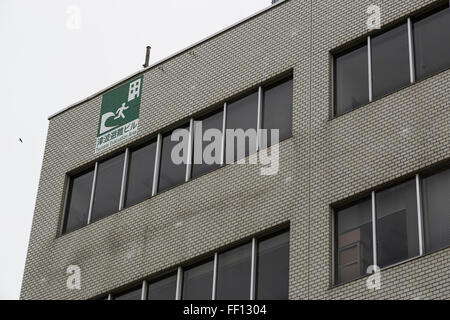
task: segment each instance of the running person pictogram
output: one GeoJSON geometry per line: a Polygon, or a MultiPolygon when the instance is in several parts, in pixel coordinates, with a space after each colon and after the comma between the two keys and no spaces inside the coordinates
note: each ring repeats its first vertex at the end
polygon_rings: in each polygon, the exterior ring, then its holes
{"type": "Polygon", "coordinates": [[[124,119],[125,119],[125,115],[122,113],[130,107],[124,105],[126,104],[124,103],[123,102],[122,106],[117,109],[116,113],[116,117],[113,119],[116,120],[120,118],[120,117],[124,119]]]}

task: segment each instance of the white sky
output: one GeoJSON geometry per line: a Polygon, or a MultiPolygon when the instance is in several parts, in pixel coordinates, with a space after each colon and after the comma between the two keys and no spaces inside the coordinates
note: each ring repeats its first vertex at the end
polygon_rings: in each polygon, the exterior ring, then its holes
{"type": "Polygon", "coordinates": [[[1,206],[0,215],[0,299],[18,299],[20,290],[46,137],[48,125],[47,117],[63,108],[88,96],[140,69],[144,61],[146,44],[152,46],[151,63],[159,60],[270,5],[271,0],[94,0],[39,0],[0,0],[0,93],[1,99],[0,116],[2,120],[0,195],[1,206]],[[70,9],[71,5],[80,9],[80,29],[68,28],[75,25],[69,17],[77,13],[70,9]]]}

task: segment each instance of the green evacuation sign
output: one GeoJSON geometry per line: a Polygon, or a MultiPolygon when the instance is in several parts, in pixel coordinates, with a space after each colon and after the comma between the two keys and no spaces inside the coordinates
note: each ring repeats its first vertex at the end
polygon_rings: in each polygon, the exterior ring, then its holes
{"type": "Polygon", "coordinates": [[[102,98],[102,102],[97,135],[95,154],[119,143],[128,138],[135,136],[138,130],[139,114],[140,108],[143,77],[141,76],[122,85],[104,94],[102,98]]]}

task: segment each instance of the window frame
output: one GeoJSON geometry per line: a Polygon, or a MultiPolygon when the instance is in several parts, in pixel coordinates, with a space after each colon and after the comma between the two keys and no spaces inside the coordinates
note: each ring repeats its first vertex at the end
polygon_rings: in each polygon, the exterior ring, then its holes
{"type": "Polygon", "coordinates": [[[333,118],[337,118],[363,107],[401,90],[415,83],[416,84],[414,62],[414,47],[412,26],[411,17],[408,17],[386,27],[379,31],[369,33],[368,35],[363,37],[352,46],[340,51],[331,52],[332,58],[332,77],[333,103],[332,102],[333,109],[333,113],[332,111],[333,118]],[[372,38],[388,32],[404,24],[406,23],[408,40],[408,53],[409,73],[410,83],[407,85],[392,89],[387,93],[375,98],[373,92],[373,66],[372,43],[372,38]],[[344,55],[366,46],[367,48],[367,55],[368,59],[367,63],[368,73],[368,102],[360,105],[349,111],[339,114],[337,112],[337,66],[336,59],[344,55]]]}
{"type": "Polygon", "coordinates": [[[422,228],[422,238],[424,255],[433,254],[442,250],[447,250],[445,249],[450,248],[450,244],[446,246],[436,249],[431,250],[427,251],[427,245],[425,233],[425,226],[426,224],[424,214],[426,211],[424,206],[425,206],[423,199],[424,197],[424,193],[423,180],[426,180],[425,179],[433,176],[438,175],[446,171],[450,170],[450,166],[446,166],[430,172],[424,172],[426,173],[420,175],[420,180],[419,184],[420,192],[420,206],[422,213],[421,211],[423,221],[422,222],[423,227],[422,228]]]}
{"type": "MultiPolygon", "coordinates": [[[[155,195],[160,194],[166,192],[183,184],[189,181],[189,177],[191,172],[192,158],[192,143],[193,133],[192,135],[193,127],[193,118],[190,118],[189,120],[182,123],[181,125],[177,126],[171,130],[168,130],[158,134],[157,158],[158,162],[158,170],[154,172],[158,175],[157,181],[155,195]],[[186,164],[181,164],[178,166],[184,166],[184,177],[181,182],[167,187],[162,190],[160,185],[161,179],[161,174],[163,155],[164,139],[172,135],[174,131],[180,130],[179,129],[183,130],[188,129],[188,148],[186,158],[186,164]]],[[[171,143],[174,141],[170,141],[171,143]]]]}
{"type": "MultiPolygon", "coordinates": [[[[69,197],[71,179],[84,172],[80,170],[76,173],[70,173],[66,174],[66,179],[59,223],[57,237],[63,236],[67,234],[85,227],[96,221],[92,221],[92,214],[96,189],[99,164],[124,153],[124,158],[121,181],[120,194],[118,209],[107,216],[112,215],[130,207],[125,207],[128,177],[128,173],[130,162],[130,156],[133,151],[156,141],[155,161],[153,171],[153,177],[152,194],[146,201],[160,193],[163,193],[192,180],[200,178],[205,175],[217,170],[226,165],[225,156],[226,126],[227,128],[227,111],[229,103],[237,100],[248,95],[257,90],[258,94],[257,119],[257,140],[256,153],[262,150],[259,132],[262,128],[263,97],[265,90],[292,79],[295,84],[293,70],[292,68],[256,86],[252,87],[228,99],[224,103],[215,104],[215,108],[190,117],[181,123],[185,123],[189,129],[189,140],[185,180],[181,183],[159,192],[159,178],[161,169],[162,143],[163,135],[172,132],[167,130],[159,132],[155,134],[149,135],[144,143],[133,143],[123,148],[116,150],[108,156],[95,160],[85,171],[94,170],[94,174],[92,184],[90,191],[89,208],[87,223],[78,229],[68,232],[64,232],[64,225],[67,218],[67,205],[69,197]],[[222,130],[221,153],[221,164],[215,169],[197,177],[192,176],[194,142],[194,120],[206,115],[214,113],[215,112],[222,112],[222,130]]],[[[291,92],[294,99],[294,84],[291,92]]],[[[292,101],[292,113],[294,109],[294,101],[292,101]]],[[[142,201],[132,205],[138,205],[142,201]]],[[[292,137],[293,133],[287,139],[292,137]]],[[[178,126],[174,130],[177,128],[183,128],[178,126]]]]}
{"type": "Polygon", "coordinates": [[[412,25],[411,19],[409,18],[405,21],[403,20],[388,28],[382,32],[374,35],[370,36],[370,68],[371,77],[370,75],[372,101],[376,101],[388,96],[393,93],[401,90],[413,84],[415,79],[414,68],[414,51],[412,25]],[[396,30],[400,30],[402,35],[402,36],[406,36],[406,48],[407,52],[406,57],[406,64],[409,66],[408,73],[403,74],[405,82],[390,89],[377,96],[375,88],[374,71],[378,68],[374,67],[375,62],[374,55],[374,45],[373,41],[380,36],[386,35],[391,32],[395,32],[396,30]],[[406,30],[401,30],[403,27],[406,30]],[[406,34],[402,33],[403,32],[406,32],[406,34]]]}
{"type": "Polygon", "coordinates": [[[93,172],[92,182],[91,187],[89,194],[89,204],[87,221],[88,223],[92,197],[92,188],[95,183],[96,171],[96,165],[92,166],[89,166],[85,169],[71,175],[66,174],[65,179],[65,183],[63,203],[62,210],[60,215],[58,231],[58,235],[62,235],[70,233],[78,230],[86,226],[87,224],[68,232],[64,230],[67,229],[66,224],[69,217],[68,207],[71,189],[71,184],[74,178],[76,178],[91,171],[93,172]]]}
{"type": "Polygon", "coordinates": [[[252,287],[254,291],[254,300],[259,300],[257,296],[258,296],[258,274],[259,264],[258,262],[260,254],[259,248],[260,248],[259,244],[262,242],[287,233],[288,243],[287,241],[288,249],[288,259],[287,263],[288,269],[288,300],[289,298],[289,278],[291,263],[290,254],[292,246],[291,245],[291,234],[290,229],[283,229],[277,232],[272,233],[267,235],[256,238],[255,247],[256,252],[254,257],[255,261],[253,268],[254,268],[254,283],[252,287]]]}
{"type": "MultiPolygon", "coordinates": [[[[227,102],[214,108],[208,112],[192,118],[193,124],[191,133],[192,145],[191,153],[188,158],[191,162],[188,162],[188,167],[189,173],[187,177],[188,181],[196,179],[208,174],[220,168],[224,163],[225,142],[226,118],[227,102]],[[220,128],[221,134],[221,138],[220,163],[216,164],[212,164],[212,166],[217,165],[218,168],[209,169],[205,172],[201,172],[194,175],[195,159],[195,155],[194,153],[196,149],[195,124],[197,122],[202,122],[218,114],[222,112],[220,128]]],[[[204,150],[204,146],[202,143],[202,155],[204,150]]],[[[203,163],[196,165],[205,165],[203,163]]],[[[201,130],[204,130],[203,126],[201,130]]]]}
{"type": "Polygon", "coordinates": [[[414,71],[414,83],[424,81],[445,71],[450,70],[450,67],[431,73],[424,77],[419,80],[416,80],[418,77],[415,70],[416,68],[414,40],[414,23],[418,22],[422,20],[430,17],[444,10],[450,10],[450,0],[441,0],[440,2],[436,3],[429,9],[418,14],[414,15],[410,17],[411,21],[411,26],[412,40],[413,48],[412,46],[414,60],[413,61],[413,65],[412,67],[414,71]]]}
{"type": "Polygon", "coordinates": [[[141,300],[156,301],[154,300],[149,300],[148,298],[148,294],[150,285],[151,285],[170,278],[175,277],[175,290],[173,298],[168,301],[172,301],[179,300],[175,298],[178,297],[179,291],[178,285],[179,281],[180,274],[179,273],[179,268],[174,271],[173,269],[169,272],[163,274],[157,277],[149,279],[146,279],[142,281],[143,290],[143,294],[141,300]]]}
{"type": "MultiPolygon", "coordinates": [[[[292,137],[294,130],[293,124],[294,110],[294,87],[295,83],[293,74],[290,74],[279,79],[259,87],[258,117],[258,121],[257,130],[266,129],[264,126],[264,114],[266,105],[265,96],[266,92],[279,86],[284,84],[289,81],[292,81],[292,96],[291,98],[292,100],[290,112],[291,122],[291,131],[289,135],[284,138],[280,138],[279,143],[292,137]]],[[[258,134],[257,152],[271,147],[272,143],[265,146],[262,143],[260,135],[258,134]]]]}
{"type": "MultiPolygon", "coordinates": [[[[232,99],[228,99],[224,112],[226,119],[225,124],[225,128],[223,136],[224,142],[224,149],[223,160],[224,164],[231,164],[236,163],[239,161],[243,161],[259,151],[259,132],[261,128],[262,104],[262,87],[261,85],[256,88],[249,89],[238,96],[232,99]],[[253,96],[256,95],[256,118],[254,119],[256,124],[255,128],[256,134],[256,142],[254,146],[250,146],[250,140],[247,148],[247,143],[245,143],[244,154],[243,158],[239,158],[239,154],[233,154],[233,161],[228,161],[228,157],[230,157],[226,154],[227,146],[226,147],[228,138],[226,133],[233,128],[229,128],[229,113],[234,104],[253,96]]],[[[234,128],[236,129],[242,129],[245,131],[254,128],[234,128]]],[[[237,151],[236,144],[235,144],[233,149],[237,151]]]]}
{"type": "Polygon", "coordinates": [[[372,237],[372,261],[375,266],[375,259],[374,255],[376,251],[374,248],[374,241],[376,241],[374,234],[374,228],[377,227],[373,225],[374,213],[374,200],[372,192],[368,195],[365,195],[343,205],[330,208],[330,212],[332,225],[331,229],[332,229],[331,235],[332,239],[331,243],[332,245],[332,260],[331,258],[332,266],[332,277],[331,286],[337,286],[354,281],[367,276],[367,274],[353,278],[349,280],[340,282],[338,283],[339,275],[338,277],[339,269],[339,243],[338,239],[339,235],[338,228],[338,213],[343,210],[350,208],[365,201],[370,201],[371,213],[371,222],[370,220],[372,231],[371,229],[372,237]]]}
{"type": "Polygon", "coordinates": [[[97,161],[95,165],[94,182],[92,189],[92,192],[90,208],[88,219],[88,224],[98,221],[102,220],[116,213],[121,211],[123,208],[123,202],[125,191],[124,187],[127,179],[126,173],[127,169],[127,165],[129,158],[129,148],[126,148],[125,151],[121,150],[110,157],[106,158],[101,161],[97,161]],[[117,212],[115,210],[108,214],[104,216],[94,220],[92,220],[93,216],[94,205],[97,187],[99,168],[100,165],[111,160],[120,157],[123,156],[123,162],[121,172],[117,174],[120,176],[121,182],[120,180],[119,198],[117,202],[117,212]]]}
{"type": "Polygon", "coordinates": [[[414,32],[413,27],[414,23],[437,13],[450,7],[450,1],[445,0],[435,3],[418,13],[414,13],[387,25],[380,30],[370,32],[365,36],[353,41],[349,44],[344,45],[343,48],[330,51],[331,59],[331,65],[330,69],[331,77],[331,103],[332,109],[331,116],[331,120],[342,116],[393,94],[406,88],[450,69],[450,68],[440,70],[418,81],[416,72],[415,45],[414,32]],[[407,25],[408,45],[409,73],[410,81],[408,85],[391,90],[387,93],[376,98],[373,97],[373,63],[371,46],[372,38],[390,31],[406,23],[407,25]],[[367,66],[369,72],[368,76],[369,86],[369,101],[352,110],[338,114],[337,111],[337,92],[336,59],[344,55],[360,48],[367,44],[368,50],[368,62],[367,66]]]}
{"type": "MultiPolygon", "coordinates": [[[[220,259],[220,255],[226,254],[232,251],[244,248],[244,247],[248,247],[248,252],[250,254],[249,261],[249,270],[247,270],[249,278],[249,282],[247,283],[248,287],[248,300],[254,300],[255,292],[255,280],[256,272],[255,274],[256,256],[256,238],[253,238],[249,241],[243,242],[241,244],[218,253],[218,267],[217,272],[215,276],[217,282],[216,291],[216,299],[217,297],[218,289],[220,286],[219,277],[220,259]]],[[[229,298],[221,298],[221,300],[229,300],[229,298]]],[[[241,261],[241,256],[239,256],[239,261],[241,261]]],[[[245,256],[247,253],[244,253],[244,258],[245,256]]]]}
{"type": "MultiPolygon", "coordinates": [[[[192,264],[183,268],[182,271],[182,280],[180,284],[180,300],[185,300],[182,295],[185,295],[185,272],[196,268],[206,264],[211,263],[212,264],[211,283],[211,298],[213,297],[212,290],[212,288],[214,288],[213,284],[215,280],[216,272],[216,258],[214,253],[214,256],[209,258],[210,259],[204,259],[197,263],[192,264]]],[[[193,300],[191,299],[185,299],[188,300],[193,300]]]]}
{"type": "MultiPolygon", "coordinates": [[[[225,149],[227,118],[227,110],[229,102],[237,101],[238,99],[246,96],[257,90],[258,94],[257,131],[257,141],[256,152],[261,151],[259,134],[262,124],[263,95],[266,88],[271,88],[286,81],[292,79],[295,85],[295,80],[293,69],[291,68],[256,86],[251,87],[232,97],[228,98],[225,102],[214,105],[214,109],[210,108],[206,113],[204,110],[198,114],[190,117],[178,123],[186,124],[189,129],[189,139],[186,172],[185,178],[183,182],[159,192],[159,179],[161,168],[162,144],[163,135],[183,126],[178,126],[171,130],[166,130],[155,133],[148,136],[143,143],[132,143],[115,151],[108,156],[104,156],[92,162],[88,168],[94,167],[94,174],[89,206],[88,221],[80,229],[96,221],[92,221],[92,217],[93,203],[95,196],[98,172],[98,167],[101,162],[107,161],[125,152],[123,167],[119,203],[118,210],[110,214],[110,216],[130,207],[125,208],[128,176],[128,172],[130,161],[130,155],[132,151],[156,141],[156,147],[153,177],[152,194],[146,201],[160,193],[168,191],[194,179],[200,178],[226,165],[225,156],[225,149]],[[221,162],[219,167],[211,171],[197,177],[192,176],[194,142],[193,140],[194,120],[203,116],[215,112],[223,112],[222,125],[221,158],[221,162]]],[[[65,189],[63,193],[64,198],[62,202],[58,229],[56,237],[60,237],[72,232],[63,232],[66,216],[68,197],[69,199],[69,188],[71,179],[82,172],[80,169],[77,173],[66,173],[65,189]]],[[[294,84],[291,92],[294,99],[294,84]]],[[[294,101],[292,101],[292,112],[294,109],[294,101]]],[[[287,138],[292,138],[293,134],[287,138]]],[[[133,205],[138,205],[142,201],[133,205]]]]}
{"type": "MultiPolygon", "coordinates": [[[[356,108],[341,114],[337,114],[337,66],[336,59],[347,54],[351,52],[362,48],[367,46],[367,54],[370,60],[369,54],[368,41],[366,37],[359,40],[354,44],[350,47],[346,47],[346,48],[335,52],[331,52],[331,75],[332,79],[331,80],[332,92],[331,97],[332,95],[332,113],[331,111],[332,118],[337,118],[351,112],[356,110],[366,105],[366,104],[362,104],[357,107],[356,108]]],[[[370,103],[370,91],[369,94],[369,101],[367,104],[370,103]]],[[[369,71],[369,79],[371,78],[369,71]]],[[[371,87],[369,82],[369,88],[371,87]]]]}
{"type": "Polygon", "coordinates": [[[130,147],[126,149],[124,168],[123,176],[123,180],[121,199],[119,210],[126,209],[132,207],[153,197],[154,195],[155,183],[154,178],[155,180],[155,172],[157,168],[158,146],[158,135],[155,139],[151,139],[147,142],[145,144],[141,144],[137,146],[132,148],[130,147]],[[150,145],[155,144],[155,155],[154,162],[152,170],[152,185],[150,195],[143,200],[135,203],[133,205],[127,206],[127,196],[129,185],[129,177],[130,179],[129,173],[130,167],[132,163],[132,156],[133,152],[138,151],[143,148],[150,146],[150,145]]]}
{"type": "MultiPolygon", "coordinates": [[[[370,197],[372,205],[372,231],[373,243],[372,248],[373,252],[373,265],[378,267],[378,270],[383,271],[422,257],[437,252],[426,252],[425,248],[423,206],[422,179],[433,174],[433,173],[425,175],[417,172],[417,174],[408,176],[399,181],[390,184],[382,188],[376,188],[368,193],[366,192],[356,199],[353,198],[351,201],[346,201],[345,204],[332,205],[330,206],[331,212],[332,248],[331,253],[332,257],[330,260],[332,264],[331,267],[332,274],[331,279],[331,288],[334,288],[371,276],[368,274],[346,281],[338,283],[338,279],[337,275],[338,269],[338,262],[337,251],[338,247],[337,232],[337,216],[339,211],[359,202],[362,199],[370,197]],[[417,235],[419,243],[419,254],[381,268],[378,266],[377,239],[377,229],[376,194],[412,180],[415,180],[415,190],[417,213],[417,235]]],[[[444,250],[447,248],[443,248],[439,250],[444,250]]]]}
{"type": "MultiPolygon", "coordinates": [[[[176,290],[174,300],[182,300],[183,282],[184,271],[200,265],[204,263],[213,262],[213,275],[211,293],[211,301],[216,300],[217,286],[218,258],[219,254],[224,253],[250,243],[251,245],[251,272],[249,285],[250,289],[249,301],[256,301],[256,295],[257,270],[258,248],[258,242],[270,239],[284,233],[288,233],[288,240],[289,248],[291,248],[291,233],[290,226],[285,223],[261,234],[244,239],[230,246],[227,246],[227,249],[217,250],[210,254],[205,256],[201,259],[197,259],[196,262],[179,265],[174,268],[168,269],[168,271],[153,278],[147,278],[141,281],[128,285],[122,290],[115,290],[98,296],[102,298],[107,297],[107,300],[114,300],[114,296],[116,295],[139,287],[139,282],[141,285],[141,300],[147,300],[148,288],[149,284],[157,282],[166,278],[176,276],[176,290]]],[[[288,279],[290,270],[291,263],[289,254],[288,259],[289,270],[288,273],[288,279]]],[[[288,296],[290,286],[288,284],[288,296]]]]}
{"type": "MultiPolygon", "coordinates": [[[[139,289],[141,290],[141,299],[139,300],[142,300],[143,294],[142,289],[143,291],[143,286],[138,283],[133,284],[135,285],[128,286],[125,288],[119,291],[115,291],[114,293],[110,293],[107,295],[108,299],[106,300],[117,300],[116,297],[122,295],[132,292],[139,289]]],[[[124,300],[128,300],[126,299],[121,299],[124,300]]]]}

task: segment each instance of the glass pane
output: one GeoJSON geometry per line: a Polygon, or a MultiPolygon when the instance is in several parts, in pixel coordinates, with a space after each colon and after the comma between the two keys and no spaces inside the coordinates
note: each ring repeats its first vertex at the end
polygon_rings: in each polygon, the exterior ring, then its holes
{"type": "Polygon", "coordinates": [[[127,183],[127,189],[125,203],[125,207],[129,207],[145,200],[151,197],[152,193],[153,178],[155,161],[156,147],[156,142],[152,142],[152,143],[134,151],[130,152],[127,183]]]}
{"type": "Polygon", "coordinates": [[[340,275],[342,279],[347,279],[342,281],[343,282],[353,279],[357,278],[356,276],[357,274],[359,278],[360,272],[360,266],[358,263],[354,263],[352,264],[343,266],[340,270],[340,275]]]}
{"type": "Polygon", "coordinates": [[[187,153],[189,126],[185,126],[177,133],[183,133],[185,138],[175,141],[171,141],[172,133],[164,135],[162,141],[161,157],[159,177],[159,181],[158,192],[160,193],[166,190],[179,185],[185,182],[186,173],[187,153]],[[180,143],[186,147],[175,153],[176,156],[180,157],[180,159],[172,159],[172,151],[175,146],[181,146],[180,143]],[[176,160],[180,160],[180,163],[176,163],[176,160]]]}
{"type": "Polygon", "coordinates": [[[77,176],[70,178],[67,203],[66,208],[65,219],[62,233],[67,233],[87,225],[89,207],[91,194],[94,170],[89,170],[89,171],[77,176]]]}
{"type": "Polygon", "coordinates": [[[114,300],[141,300],[142,296],[142,287],[140,286],[130,290],[123,293],[117,294],[119,295],[114,295],[114,300]]]}
{"type": "Polygon", "coordinates": [[[256,298],[259,300],[288,300],[289,274],[289,232],[284,233],[268,239],[260,241],[258,245],[257,274],[257,284],[256,298]]]}
{"type": "Polygon", "coordinates": [[[426,250],[428,252],[435,251],[450,246],[450,170],[445,171],[423,179],[422,185],[423,187],[423,206],[424,210],[423,214],[424,220],[424,230],[426,250]]]}
{"type": "Polygon", "coordinates": [[[416,73],[418,80],[420,80],[444,70],[450,67],[450,10],[447,5],[446,9],[425,18],[414,23],[414,37],[415,57],[416,73]]]}
{"type": "Polygon", "coordinates": [[[212,297],[213,271],[213,261],[209,261],[209,262],[202,264],[184,271],[183,280],[183,290],[182,296],[183,300],[210,300],[212,297]]]}
{"type": "Polygon", "coordinates": [[[338,116],[355,109],[369,102],[368,81],[368,60],[367,45],[346,54],[338,57],[335,60],[335,77],[336,99],[336,106],[335,115],[338,116]]]}
{"type": "Polygon", "coordinates": [[[358,260],[358,252],[359,254],[358,246],[351,246],[345,249],[341,249],[339,252],[339,256],[338,258],[342,266],[343,265],[348,265],[354,263],[358,260]]]}
{"type": "Polygon", "coordinates": [[[251,257],[251,243],[223,253],[219,255],[218,260],[217,289],[216,296],[217,300],[249,300],[250,296],[251,257]]]}
{"type": "MultiPolygon", "coordinates": [[[[292,134],[292,115],[293,93],[293,80],[291,79],[271,88],[266,89],[264,92],[264,96],[262,128],[266,129],[270,132],[267,133],[267,142],[266,139],[262,139],[261,144],[263,148],[273,144],[271,140],[270,129],[279,129],[279,141],[289,138],[292,134]]],[[[261,137],[265,138],[265,134],[261,137]]]]}
{"type": "Polygon", "coordinates": [[[212,171],[220,167],[221,159],[222,136],[223,118],[223,111],[221,111],[197,120],[194,123],[194,163],[192,167],[192,177],[195,178],[212,171]],[[220,137],[219,133],[220,130],[220,137]]]}
{"type": "Polygon", "coordinates": [[[118,211],[119,205],[123,171],[124,159],[124,153],[103,162],[98,165],[95,194],[92,215],[92,221],[96,221],[118,211]]]}
{"type": "Polygon", "coordinates": [[[373,89],[373,95],[374,99],[379,98],[410,84],[409,54],[408,33],[406,23],[372,39],[372,67],[373,89]]]}
{"type": "Polygon", "coordinates": [[[226,129],[227,127],[226,138],[226,163],[232,163],[248,156],[256,152],[256,136],[257,120],[258,98],[258,92],[254,93],[228,105],[227,110],[226,129]],[[236,130],[237,129],[242,129],[238,131],[228,131],[228,129],[236,130]],[[243,133],[248,133],[244,137],[243,133]],[[238,144],[239,146],[240,153],[238,151],[238,144]],[[250,128],[251,130],[247,132],[250,128]]]}
{"type": "Polygon", "coordinates": [[[343,283],[360,277],[365,275],[369,266],[373,265],[373,250],[372,241],[373,237],[372,228],[372,211],[371,198],[367,198],[353,205],[341,210],[337,211],[336,215],[337,223],[337,244],[336,249],[337,259],[337,283],[343,283]]]}
{"type": "Polygon", "coordinates": [[[417,220],[417,209],[416,186],[415,180],[410,181],[383,191],[376,194],[377,236],[377,252],[378,266],[382,268],[419,255],[418,223],[417,220]]]}
{"type": "Polygon", "coordinates": [[[147,300],[175,300],[176,296],[176,292],[177,274],[160,280],[152,283],[149,283],[148,287],[147,300]]]}

